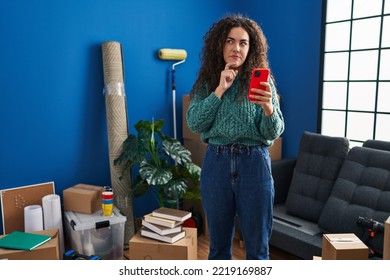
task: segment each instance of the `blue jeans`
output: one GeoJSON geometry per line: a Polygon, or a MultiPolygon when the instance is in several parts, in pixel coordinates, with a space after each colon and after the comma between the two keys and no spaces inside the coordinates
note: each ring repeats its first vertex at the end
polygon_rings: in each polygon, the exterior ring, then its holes
{"type": "Polygon", "coordinates": [[[210,238],[210,244],[209,259],[232,259],[232,245],[235,229],[235,217],[238,216],[241,230],[246,250],[246,259],[269,259],[269,240],[271,235],[274,194],[274,185],[272,176],[269,152],[265,146],[257,146],[251,147],[236,143],[229,145],[215,145],[209,144],[207,150],[202,167],[200,184],[203,208],[205,212],[210,238]]]}

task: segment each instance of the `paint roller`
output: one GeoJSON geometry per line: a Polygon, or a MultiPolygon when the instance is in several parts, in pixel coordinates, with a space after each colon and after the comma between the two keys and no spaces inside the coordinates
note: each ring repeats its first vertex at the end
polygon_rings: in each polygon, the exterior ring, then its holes
{"type": "Polygon", "coordinates": [[[178,62],[172,64],[172,87],[173,109],[173,116],[174,132],[174,136],[175,140],[177,138],[176,119],[176,92],[175,71],[175,66],[180,65],[178,64],[184,63],[187,57],[187,53],[185,50],[179,49],[172,49],[166,48],[164,49],[160,49],[158,53],[159,58],[163,60],[178,61],[178,62]]]}

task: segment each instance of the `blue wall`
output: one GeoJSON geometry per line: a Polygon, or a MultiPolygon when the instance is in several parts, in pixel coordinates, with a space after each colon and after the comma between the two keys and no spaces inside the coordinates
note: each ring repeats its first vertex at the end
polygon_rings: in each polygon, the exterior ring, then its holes
{"type": "MultiPolygon", "coordinates": [[[[199,65],[199,56],[203,42],[202,37],[212,24],[228,12],[240,12],[250,16],[259,22],[269,40],[271,65],[283,98],[282,107],[286,121],[286,129],[283,135],[283,156],[295,156],[301,133],[305,130],[316,131],[321,12],[321,1],[289,0],[269,1],[241,0],[237,9],[237,1],[226,0],[212,1],[202,0],[180,1],[176,0],[160,1],[99,0],[83,1],[70,0],[44,1],[14,0],[0,2],[0,105],[0,189],[54,181],[57,193],[62,195],[62,190],[78,183],[109,185],[110,181],[106,119],[104,98],[102,91],[104,86],[101,51],[101,43],[111,40],[121,42],[124,52],[125,84],[128,106],[129,127],[133,132],[133,126],[139,119],[163,118],[166,122],[165,131],[171,134],[173,129],[170,78],[171,61],[160,60],[155,56],[159,48],[178,48],[188,50],[187,62],[176,67],[177,95],[178,135],[181,135],[181,95],[189,92],[195,80],[199,65]]],[[[135,201],[136,216],[141,216],[155,206],[147,196],[135,201]]]]}
{"type": "Polygon", "coordinates": [[[283,157],[296,156],[300,139],[304,130],[317,132],[318,91],[319,83],[320,55],[322,0],[311,1],[303,0],[278,0],[276,1],[263,1],[264,12],[257,12],[249,13],[252,17],[256,18],[263,28],[269,41],[271,66],[276,78],[278,90],[282,97],[281,105],[285,119],[286,128],[283,134],[283,157]]]}

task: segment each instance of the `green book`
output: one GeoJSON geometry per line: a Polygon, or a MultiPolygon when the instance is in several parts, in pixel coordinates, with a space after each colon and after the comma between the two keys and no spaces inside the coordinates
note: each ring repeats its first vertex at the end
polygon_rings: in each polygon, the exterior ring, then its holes
{"type": "Polygon", "coordinates": [[[7,235],[6,235],[0,239],[0,247],[9,249],[32,250],[37,247],[45,243],[51,239],[52,237],[49,235],[44,235],[24,232],[16,231],[15,231],[11,233],[7,235]]]}

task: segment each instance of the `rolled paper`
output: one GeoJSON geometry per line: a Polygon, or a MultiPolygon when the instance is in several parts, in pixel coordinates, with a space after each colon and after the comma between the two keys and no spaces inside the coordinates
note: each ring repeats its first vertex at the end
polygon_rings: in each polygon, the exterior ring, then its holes
{"type": "Polygon", "coordinates": [[[181,49],[170,49],[166,48],[164,49],[160,49],[159,52],[159,58],[163,60],[185,60],[187,57],[187,53],[185,50],[181,49]]]}
{"type": "Polygon", "coordinates": [[[63,229],[62,216],[60,196],[56,194],[50,194],[52,195],[47,195],[42,198],[43,213],[44,221],[44,230],[53,229],[58,229],[59,234],[60,248],[60,256],[62,257],[64,253],[64,234],[63,229]]]}
{"type": "Polygon", "coordinates": [[[43,230],[43,215],[42,206],[40,205],[29,205],[24,208],[24,231],[30,233],[34,231],[39,231],[43,230]]]}

